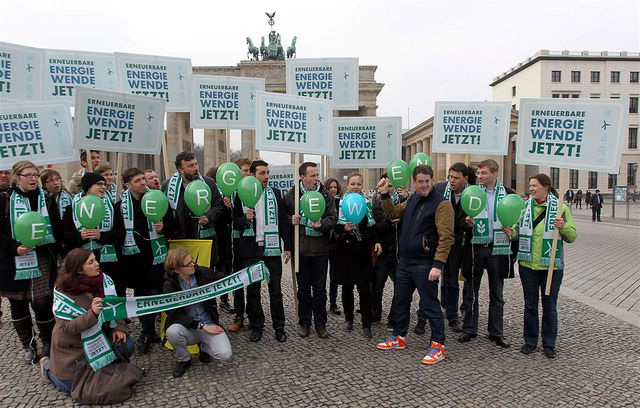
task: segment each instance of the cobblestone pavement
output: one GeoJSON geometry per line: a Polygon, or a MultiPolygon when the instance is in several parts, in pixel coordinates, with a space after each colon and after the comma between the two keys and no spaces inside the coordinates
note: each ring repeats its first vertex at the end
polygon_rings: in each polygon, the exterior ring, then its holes
{"type": "MultiPolygon", "coordinates": [[[[227,407],[265,406],[269,407],[312,406],[482,406],[511,407],[568,406],[638,406],[640,383],[640,338],[637,326],[614,316],[617,310],[634,306],[622,302],[608,310],[596,302],[591,306],[565,295],[565,289],[577,291],[582,287],[593,287],[584,294],[586,300],[605,295],[603,299],[613,298],[629,270],[638,278],[638,251],[631,253],[628,248],[612,244],[635,234],[635,247],[639,230],[595,223],[578,222],[579,240],[568,249],[568,264],[559,301],[559,331],[556,360],[549,360],[540,352],[525,357],[518,350],[522,343],[522,289],[518,278],[505,282],[505,334],[512,347],[506,350],[498,348],[485,337],[488,295],[486,282],[482,287],[479,337],[463,345],[454,340],[458,336],[447,328],[446,355],[445,361],[430,367],[419,363],[425,352],[429,333],[419,336],[409,332],[406,350],[378,351],[374,344],[387,338],[386,326],[378,324],[373,326],[374,339],[363,338],[357,323],[353,332],[343,332],[341,317],[330,315],[328,326],[331,338],[319,339],[313,331],[309,338],[301,339],[297,335],[293,309],[290,272],[286,267],[283,280],[288,340],[279,344],[274,338],[266,307],[267,321],[263,339],[258,343],[249,343],[247,330],[229,334],[234,354],[231,361],[204,366],[196,359],[183,378],[173,380],[171,373],[174,362],[173,352],[154,345],[151,354],[134,356],[134,362],[148,370],[148,375],[135,389],[134,397],[121,406],[195,406],[217,405],[227,407]],[[590,275],[602,270],[611,284],[580,284],[579,276],[590,275]],[[625,252],[629,257],[617,264],[625,252]],[[602,258],[602,264],[593,261],[602,258]]],[[[16,335],[9,321],[8,301],[3,300],[3,324],[0,328],[0,406],[15,407],[51,406],[73,406],[72,401],[39,376],[38,369],[23,362],[16,335]]],[[[388,281],[384,305],[388,311],[392,289],[388,281]]],[[[221,312],[225,326],[232,322],[232,315],[221,312]]],[[[139,324],[134,320],[133,333],[139,333],[139,324]]],[[[263,286],[263,299],[267,299],[266,290],[263,286]]],[[[415,294],[413,310],[418,306],[415,294]]],[[[637,295],[638,287],[630,291],[637,295]]]]}

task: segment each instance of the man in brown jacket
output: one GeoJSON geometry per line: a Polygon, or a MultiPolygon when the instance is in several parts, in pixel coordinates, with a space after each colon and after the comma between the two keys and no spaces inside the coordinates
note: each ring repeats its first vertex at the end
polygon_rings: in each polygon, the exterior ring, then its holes
{"type": "Polygon", "coordinates": [[[414,290],[418,290],[420,297],[420,308],[426,312],[431,330],[430,348],[422,360],[423,364],[434,364],[444,359],[444,349],[445,331],[443,314],[438,299],[438,281],[454,240],[454,213],[451,203],[433,189],[433,169],[429,166],[420,165],[415,168],[412,175],[415,192],[407,201],[394,206],[388,193],[389,183],[388,179],[382,179],[378,185],[378,190],[385,215],[391,219],[403,218],[403,226],[398,245],[399,262],[397,266],[395,288],[392,310],[395,316],[395,325],[393,333],[385,342],[377,344],[377,348],[382,350],[395,349],[402,349],[406,347],[405,338],[409,326],[411,302],[414,290]]]}

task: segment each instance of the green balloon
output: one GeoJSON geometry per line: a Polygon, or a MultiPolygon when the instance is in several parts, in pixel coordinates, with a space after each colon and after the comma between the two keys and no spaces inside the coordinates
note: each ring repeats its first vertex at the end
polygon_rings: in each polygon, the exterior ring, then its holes
{"type": "Polygon", "coordinates": [[[432,166],[432,161],[430,157],[430,156],[423,152],[419,152],[414,155],[413,156],[410,161],[409,165],[411,173],[418,165],[425,165],[432,166]]]}
{"type": "Polygon", "coordinates": [[[238,186],[237,192],[240,199],[245,206],[253,209],[261,197],[263,188],[261,183],[256,177],[252,176],[249,176],[242,178],[238,186]]]}
{"type": "Polygon", "coordinates": [[[47,226],[44,217],[39,213],[32,211],[28,211],[17,218],[14,227],[14,232],[16,239],[28,248],[34,248],[42,242],[47,233],[47,226]]]}
{"type": "Polygon", "coordinates": [[[101,224],[105,214],[105,206],[103,200],[99,197],[95,195],[87,195],[80,199],[75,208],[75,215],[81,225],[88,229],[92,229],[96,228],[101,224]]]}
{"type": "Polygon", "coordinates": [[[164,193],[159,190],[148,190],[142,198],[141,203],[142,210],[146,217],[152,222],[158,222],[162,220],[168,210],[168,200],[164,193]]]}
{"type": "Polygon", "coordinates": [[[508,227],[515,225],[523,215],[525,207],[525,203],[519,195],[515,194],[509,194],[497,203],[497,217],[503,226],[508,227]]]}
{"type": "Polygon", "coordinates": [[[240,168],[236,164],[232,162],[224,162],[218,169],[216,175],[216,181],[218,186],[222,192],[224,196],[229,197],[236,191],[240,182],[242,177],[240,168]]]}
{"type": "Polygon", "coordinates": [[[212,199],[212,192],[208,185],[203,180],[194,180],[189,183],[185,189],[184,196],[184,200],[188,207],[193,213],[195,215],[199,217],[205,214],[205,213],[210,207],[212,199]]]}
{"type": "Polygon", "coordinates": [[[396,188],[405,187],[410,177],[410,172],[409,165],[402,160],[395,160],[388,166],[387,171],[387,177],[396,188]]]}
{"type": "Polygon", "coordinates": [[[302,210],[307,218],[313,222],[319,221],[324,213],[326,205],[323,195],[316,190],[306,192],[301,198],[300,201],[300,205],[302,210]]]}
{"type": "Polygon", "coordinates": [[[461,196],[461,204],[462,208],[466,214],[470,217],[474,217],[482,212],[486,205],[486,196],[484,192],[481,187],[477,186],[468,186],[463,192],[461,196]]]}

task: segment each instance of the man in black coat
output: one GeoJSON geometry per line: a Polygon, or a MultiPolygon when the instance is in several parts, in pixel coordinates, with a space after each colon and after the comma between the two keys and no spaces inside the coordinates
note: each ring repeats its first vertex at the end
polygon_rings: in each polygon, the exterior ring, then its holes
{"type": "Polygon", "coordinates": [[[455,215],[454,226],[455,240],[445,264],[441,286],[441,304],[445,309],[448,322],[453,331],[462,332],[461,324],[458,319],[458,310],[459,288],[458,278],[461,267],[464,275],[468,280],[471,276],[472,260],[472,248],[471,241],[473,228],[467,225],[465,220],[467,215],[463,210],[461,204],[461,196],[468,183],[468,168],[464,163],[458,162],[449,167],[448,181],[435,184],[434,189],[451,202],[455,215]]]}
{"type": "MultiPolygon", "coordinates": [[[[175,231],[175,220],[171,211],[167,211],[161,222],[151,223],[144,214],[142,207],[142,198],[147,190],[147,186],[144,172],[137,168],[129,168],[122,173],[122,180],[126,190],[122,196],[122,200],[115,204],[114,209],[116,220],[115,225],[125,227],[125,240],[119,243],[117,247],[121,267],[125,272],[128,286],[134,289],[135,296],[150,296],[162,293],[162,289],[164,278],[164,257],[167,251],[167,242],[159,235],[172,236],[175,231]],[[155,232],[151,238],[151,227],[155,232]],[[132,230],[127,229],[128,224],[132,230]]],[[[138,343],[142,353],[147,353],[152,342],[161,342],[155,331],[155,322],[156,314],[151,314],[140,317],[142,332],[138,343]]]]}
{"type": "MultiPolygon", "coordinates": [[[[237,253],[240,258],[242,269],[263,260],[268,269],[271,276],[268,284],[272,322],[275,332],[276,340],[280,342],[286,341],[286,334],[284,329],[285,318],[281,286],[282,270],[282,252],[286,263],[291,259],[292,243],[287,216],[280,190],[268,186],[269,174],[268,164],[261,160],[251,162],[250,173],[259,180],[263,188],[262,194],[254,209],[244,209],[240,199],[237,195],[233,208],[233,228],[241,233],[237,243],[237,253]],[[281,251],[280,243],[281,238],[284,244],[284,251],[281,251]]],[[[263,309],[261,303],[261,282],[256,282],[247,287],[247,305],[246,309],[251,329],[250,342],[260,341],[265,321],[263,309]]]]}

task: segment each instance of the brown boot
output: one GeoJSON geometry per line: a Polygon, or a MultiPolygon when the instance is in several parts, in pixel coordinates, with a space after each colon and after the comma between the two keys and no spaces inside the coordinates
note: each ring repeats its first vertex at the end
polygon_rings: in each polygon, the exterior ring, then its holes
{"type": "Polygon", "coordinates": [[[244,318],[242,317],[236,317],[235,321],[228,327],[228,331],[231,332],[236,332],[238,331],[244,327],[244,318]]]}

